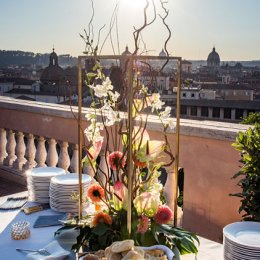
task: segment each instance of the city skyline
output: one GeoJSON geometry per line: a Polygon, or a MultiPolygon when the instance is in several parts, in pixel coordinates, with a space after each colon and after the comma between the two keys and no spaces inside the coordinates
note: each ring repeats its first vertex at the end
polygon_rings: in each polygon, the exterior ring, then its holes
{"type": "MultiPolygon", "coordinates": [[[[260,1],[254,0],[247,1],[243,0],[226,0],[213,1],[199,0],[195,1],[189,0],[170,0],[167,6],[170,11],[167,21],[172,31],[172,37],[168,45],[168,50],[171,55],[180,56],[186,59],[199,60],[206,60],[214,45],[222,60],[260,60],[260,37],[258,13],[260,9],[260,1]]],[[[88,29],[88,23],[91,16],[91,1],[81,0],[74,1],[70,0],[45,1],[33,0],[16,0],[8,1],[0,0],[1,7],[0,14],[0,50],[14,50],[31,51],[37,53],[50,53],[54,45],[57,54],[70,54],[76,57],[84,52],[85,45],[79,34],[84,34],[84,29],[88,29]]],[[[116,1],[94,0],[95,12],[93,23],[96,39],[98,30],[106,23],[106,27],[102,31],[100,45],[102,45],[104,39],[108,32],[111,17],[116,3],[119,2],[118,21],[119,51],[116,38],[116,31],[112,30],[112,37],[116,54],[123,52],[127,44],[133,52],[133,26],[138,28],[143,22],[142,12],[146,0],[122,0],[116,1]]],[[[149,54],[157,55],[163,47],[167,32],[159,18],[146,30],[143,36],[149,54]]],[[[113,54],[109,37],[103,49],[102,54],[113,54]]],[[[160,14],[162,12],[157,0],[155,0],[160,14]]]]}

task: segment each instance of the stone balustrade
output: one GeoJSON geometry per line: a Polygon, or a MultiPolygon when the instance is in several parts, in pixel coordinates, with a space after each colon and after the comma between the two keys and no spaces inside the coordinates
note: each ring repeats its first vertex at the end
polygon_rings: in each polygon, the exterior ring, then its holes
{"type": "Polygon", "coordinates": [[[78,159],[78,146],[74,144],[70,144],[65,141],[58,141],[58,142],[54,139],[49,139],[42,136],[35,136],[31,133],[17,132],[13,130],[8,130],[2,127],[0,130],[1,136],[0,141],[0,153],[1,157],[0,162],[0,166],[8,166],[11,170],[12,168],[21,172],[36,167],[44,167],[46,166],[63,168],[64,170],[73,172],[77,172],[78,164],[77,157],[78,159]],[[69,152],[69,148],[71,152],[71,158],[69,152]],[[48,147],[46,144],[47,141],[48,147]]]}
{"type": "MultiPolygon", "coordinates": [[[[241,216],[237,213],[240,203],[238,198],[229,196],[228,194],[238,192],[236,181],[230,179],[239,169],[239,154],[231,145],[234,141],[239,131],[247,130],[248,126],[221,122],[189,120],[181,119],[179,165],[184,168],[185,177],[184,186],[183,227],[215,241],[222,241],[222,229],[226,224],[240,220],[241,216]]],[[[19,100],[6,97],[0,97],[0,174],[13,175],[18,179],[22,179],[24,172],[32,167],[47,166],[56,166],[61,167],[71,172],[76,172],[78,167],[77,124],[77,107],[72,107],[61,105],[19,100]]],[[[162,139],[162,129],[160,123],[152,116],[148,120],[147,129],[151,139],[156,140],[162,139]]],[[[173,167],[167,169],[168,175],[165,189],[169,198],[173,196],[172,188],[174,176],[173,167]]],[[[175,132],[170,130],[168,138],[172,151],[175,152],[175,132]]],[[[83,109],[83,129],[88,125],[84,117],[87,109],[83,109]]]]}

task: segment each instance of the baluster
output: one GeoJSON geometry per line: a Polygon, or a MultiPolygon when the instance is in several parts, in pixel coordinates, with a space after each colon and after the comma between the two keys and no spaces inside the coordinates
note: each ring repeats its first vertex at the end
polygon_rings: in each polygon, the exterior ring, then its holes
{"type": "Polygon", "coordinates": [[[47,157],[47,153],[45,145],[45,141],[47,141],[43,138],[45,137],[39,137],[38,139],[38,143],[36,153],[36,157],[37,167],[44,167],[46,166],[45,162],[47,157]]]}
{"type": "Polygon", "coordinates": [[[2,165],[4,161],[4,160],[7,156],[8,155],[6,151],[6,147],[7,143],[6,133],[5,129],[1,128],[3,129],[0,129],[0,165],[2,165]]]}
{"type": "Polygon", "coordinates": [[[51,167],[56,167],[56,166],[58,162],[58,156],[57,149],[56,145],[57,143],[55,139],[50,139],[48,142],[49,146],[47,158],[47,165],[51,167]]]}
{"type": "Polygon", "coordinates": [[[78,146],[76,143],[73,147],[73,154],[71,159],[70,168],[71,172],[76,173],[78,173],[78,146]]]}
{"type": "Polygon", "coordinates": [[[27,161],[24,167],[25,170],[27,170],[35,167],[37,163],[36,164],[35,157],[36,153],[36,149],[34,141],[35,138],[33,134],[29,133],[28,135],[28,139],[26,151],[25,155],[27,159],[27,161]]]}
{"type": "Polygon", "coordinates": [[[13,163],[16,159],[17,158],[15,154],[16,141],[15,140],[15,134],[11,129],[9,132],[9,135],[6,147],[7,152],[8,156],[4,159],[4,165],[11,166],[13,165],[13,163]]]}
{"type": "Polygon", "coordinates": [[[17,144],[15,150],[15,151],[17,158],[14,163],[14,165],[13,165],[15,169],[22,170],[23,166],[26,162],[25,155],[26,148],[24,140],[24,134],[22,132],[18,132],[17,137],[17,144]]]}
{"type": "Polygon", "coordinates": [[[58,161],[58,166],[62,168],[67,171],[70,165],[70,158],[68,154],[68,142],[62,142],[61,147],[61,148],[58,161]]]}

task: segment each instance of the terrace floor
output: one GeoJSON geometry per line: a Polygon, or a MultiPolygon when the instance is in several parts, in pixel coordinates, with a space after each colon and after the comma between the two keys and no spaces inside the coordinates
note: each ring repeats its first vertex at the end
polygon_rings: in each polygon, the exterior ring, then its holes
{"type": "MultiPolygon", "coordinates": [[[[27,187],[23,185],[13,181],[0,176],[0,197],[9,195],[24,191],[28,190],[27,189],[27,187]]],[[[1,175],[1,170],[0,173],[1,175]]]]}

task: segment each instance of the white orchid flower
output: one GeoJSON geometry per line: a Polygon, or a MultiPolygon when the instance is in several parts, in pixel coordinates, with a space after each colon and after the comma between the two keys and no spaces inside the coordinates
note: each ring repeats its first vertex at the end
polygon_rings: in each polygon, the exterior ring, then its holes
{"type": "Polygon", "coordinates": [[[95,85],[97,86],[90,85],[89,87],[94,90],[94,93],[96,97],[101,98],[106,97],[108,96],[108,92],[112,90],[113,90],[113,85],[111,83],[110,79],[107,77],[102,83],[102,85],[95,85]]]}
{"type": "Polygon", "coordinates": [[[111,98],[113,102],[113,103],[117,102],[118,99],[120,95],[116,90],[114,94],[112,91],[109,91],[109,95],[111,98]]]}
{"type": "Polygon", "coordinates": [[[150,105],[152,109],[150,110],[153,112],[155,111],[153,110],[158,110],[162,109],[162,108],[165,103],[161,101],[160,96],[160,94],[158,93],[153,93],[151,97],[150,98],[150,103],[151,101],[150,105]]]}

